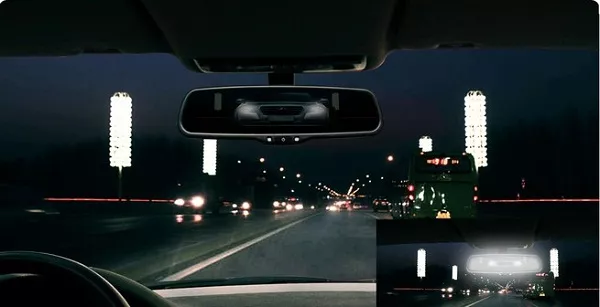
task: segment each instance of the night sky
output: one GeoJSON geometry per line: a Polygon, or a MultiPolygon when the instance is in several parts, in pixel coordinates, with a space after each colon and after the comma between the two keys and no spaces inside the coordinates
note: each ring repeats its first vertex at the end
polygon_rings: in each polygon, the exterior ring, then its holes
{"type": "MultiPolygon", "coordinates": [[[[516,118],[527,120],[552,117],[569,105],[576,105],[583,112],[598,112],[598,53],[594,51],[440,51],[404,51],[391,54],[384,65],[375,71],[359,73],[306,75],[296,77],[299,85],[320,85],[367,88],[378,96],[384,115],[384,129],[377,137],[358,139],[315,141],[301,145],[302,155],[298,154],[298,147],[269,147],[253,141],[222,141],[220,150],[251,157],[264,156],[279,163],[301,165],[306,174],[326,176],[375,172],[383,167],[386,154],[415,147],[421,134],[433,137],[434,148],[461,151],[463,147],[463,98],[468,90],[481,89],[488,98],[488,127],[499,127],[512,124],[516,118]]],[[[266,76],[250,74],[225,74],[205,75],[188,71],[171,55],[113,55],[48,58],[0,58],[0,93],[2,101],[0,116],[0,140],[3,144],[0,160],[23,156],[42,149],[46,144],[72,142],[108,136],[109,97],[116,91],[128,91],[134,100],[134,136],[161,135],[182,139],[176,127],[177,116],[182,98],[191,88],[233,85],[261,85],[266,83],[266,76]]]]}

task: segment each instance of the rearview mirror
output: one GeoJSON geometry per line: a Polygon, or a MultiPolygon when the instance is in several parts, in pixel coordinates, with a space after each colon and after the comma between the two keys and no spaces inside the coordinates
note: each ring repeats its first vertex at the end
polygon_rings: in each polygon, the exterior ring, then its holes
{"type": "Polygon", "coordinates": [[[469,273],[480,274],[520,274],[537,273],[542,271],[542,261],[537,255],[527,254],[482,254],[478,255],[472,255],[467,262],[467,270],[469,273]]]}
{"type": "Polygon", "coordinates": [[[230,87],[195,89],[189,92],[185,98],[181,109],[179,127],[183,134],[189,137],[216,138],[257,139],[274,144],[292,144],[301,142],[311,138],[333,138],[362,136],[376,134],[381,128],[381,112],[374,94],[368,90],[326,87],[292,86],[241,86],[239,87],[230,87]]]}

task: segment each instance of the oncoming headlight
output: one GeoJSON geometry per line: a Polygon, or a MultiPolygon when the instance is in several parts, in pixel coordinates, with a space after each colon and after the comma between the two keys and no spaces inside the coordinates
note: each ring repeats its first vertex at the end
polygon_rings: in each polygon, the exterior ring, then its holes
{"type": "Polygon", "coordinates": [[[274,207],[279,207],[280,205],[281,204],[277,201],[274,201],[273,204],[274,207]]]}
{"type": "Polygon", "coordinates": [[[250,209],[251,206],[249,202],[243,202],[241,206],[241,209],[246,210],[250,209]]]}
{"type": "Polygon", "coordinates": [[[177,206],[183,206],[185,203],[184,199],[180,198],[179,198],[175,200],[174,203],[177,206]]]}
{"type": "Polygon", "coordinates": [[[193,207],[198,208],[203,206],[205,202],[204,198],[199,196],[198,196],[191,198],[191,203],[193,207]]]}
{"type": "Polygon", "coordinates": [[[451,287],[447,288],[447,292],[450,293],[454,292],[453,291],[453,289],[454,288],[451,287]]]}

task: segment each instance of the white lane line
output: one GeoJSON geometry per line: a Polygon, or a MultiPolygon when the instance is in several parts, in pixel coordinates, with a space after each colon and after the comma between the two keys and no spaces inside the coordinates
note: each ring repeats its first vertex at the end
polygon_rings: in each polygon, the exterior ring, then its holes
{"type": "Polygon", "coordinates": [[[490,296],[488,296],[484,298],[474,302],[468,305],[463,306],[465,307],[471,307],[488,299],[492,297],[490,296]]]}
{"type": "Polygon", "coordinates": [[[374,218],[374,219],[378,219],[380,218],[375,215],[374,214],[365,212],[365,214],[370,216],[374,218]]]}
{"type": "Polygon", "coordinates": [[[242,244],[226,251],[209,258],[193,265],[185,269],[164,278],[160,281],[175,281],[180,280],[201,270],[230,256],[266,239],[282,231],[292,227],[310,218],[320,215],[321,214],[316,214],[301,219],[292,223],[288,224],[266,234],[242,244]]]}
{"type": "Polygon", "coordinates": [[[155,290],[155,293],[165,298],[174,298],[189,297],[208,296],[223,295],[246,294],[273,293],[308,292],[363,292],[372,293],[376,292],[376,287],[375,283],[332,283],[330,284],[318,283],[316,284],[277,284],[255,285],[231,286],[200,287],[194,288],[169,289],[165,290],[155,290]]]}

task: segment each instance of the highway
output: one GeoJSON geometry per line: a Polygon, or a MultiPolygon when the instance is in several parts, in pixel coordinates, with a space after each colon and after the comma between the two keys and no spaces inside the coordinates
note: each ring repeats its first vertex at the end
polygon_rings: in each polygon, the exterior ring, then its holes
{"type": "Polygon", "coordinates": [[[483,294],[467,297],[455,297],[451,299],[443,299],[438,291],[400,291],[386,294],[382,293],[378,294],[378,307],[393,306],[416,306],[474,307],[559,307],[582,306],[599,306],[599,291],[558,291],[554,300],[524,300],[521,295],[513,294],[483,294]]]}
{"type": "Polygon", "coordinates": [[[23,225],[18,229],[5,232],[0,244],[0,250],[33,250],[57,254],[71,258],[88,265],[112,270],[134,279],[147,283],[185,279],[263,276],[302,276],[346,280],[375,279],[375,218],[367,212],[332,212],[306,209],[301,211],[274,214],[271,210],[259,210],[251,212],[248,216],[239,215],[210,216],[192,215],[160,215],[93,218],[81,215],[70,215],[42,228],[23,225]]]}
{"type": "MultiPolygon", "coordinates": [[[[180,215],[160,209],[143,214],[135,210],[124,211],[104,209],[91,214],[91,208],[109,208],[98,205],[82,210],[73,210],[49,217],[49,220],[13,221],[9,224],[1,223],[0,240],[0,250],[32,250],[53,253],[74,259],[88,265],[112,270],[145,283],[167,281],[232,277],[279,276],[294,276],[321,277],[337,280],[372,280],[376,278],[376,220],[389,218],[389,213],[374,213],[370,210],[331,212],[321,209],[274,213],[270,210],[256,210],[245,216],[241,214],[217,216],[207,215],[180,215]]],[[[589,205],[591,211],[598,210],[598,206],[589,205]]],[[[488,302],[492,303],[499,299],[508,299],[499,297],[488,302]]],[[[117,204],[115,208],[129,204],[117,204]]]]}

